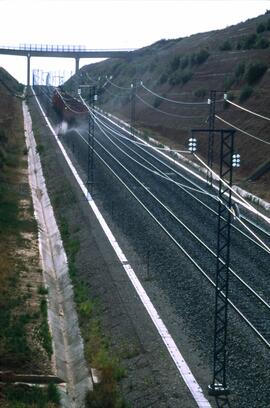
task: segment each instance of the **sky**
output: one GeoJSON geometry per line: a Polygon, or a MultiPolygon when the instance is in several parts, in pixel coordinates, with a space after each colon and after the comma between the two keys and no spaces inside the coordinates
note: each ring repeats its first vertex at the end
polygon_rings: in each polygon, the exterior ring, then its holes
{"type": "MultiPolygon", "coordinates": [[[[259,15],[270,9],[270,0],[0,0],[1,30],[0,46],[18,46],[22,44],[40,44],[83,45],[91,49],[106,49],[139,48],[149,45],[163,38],[167,39],[183,37],[200,32],[221,29],[259,15]]],[[[75,63],[73,59],[37,58],[31,58],[31,69],[39,69],[45,72],[51,71],[67,78],[75,69],[75,63]]],[[[26,57],[0,55],[0,65],[10,72],[14,77],[22,83],[26,83],[26,57]]],[[[79,67],[96,61],[81,59],[79,67]]]]}

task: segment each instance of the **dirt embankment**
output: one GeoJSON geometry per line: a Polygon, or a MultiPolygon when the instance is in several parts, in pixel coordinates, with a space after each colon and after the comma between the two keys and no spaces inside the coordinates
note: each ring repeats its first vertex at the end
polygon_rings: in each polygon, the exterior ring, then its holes
{"type": "Polygon", "coordinates": [[[16,381],[15,374],[21,374],[20,380],[25,382],[23,375],[29,380],[33,376],[52,374],[50,360],[52,352],[51,340],[47,322],[46,290],[43,284],[43,280],[39,262],[38,235],[38,228],[34,217],[31,196],[28,182],[27,159],[27,152],[25,144],[21,99],[15,96],[16,92],[20,90],[16,81],[7,74],[3,79],[1,70],[1,79],[4,81],[8,75],[8,86],[4,86],[0,82],[0,311],[0,356],[0,407],[14,407],[19,402],[21,407],[33,407],[38,401],[42,401],[44,407],[49,405],[53,407],[58,405],[58,397],[55,385],[42,389],[13,386],[12,382],[16,381]]]}
{"type": "MultiPolygon", "coordinates": [[[[235,141],[235,150],[241,154],[241,167],[235,173],[235,179],[240,186],[269,201],[270,197],[269,189],[270,177],[268,162],[270,154],[270,122],[224,102],[224,92],[228,94],[229,99],[254,112],[269,118],[270,88],[270,13],[224,29],[172,40],[162,40],[152,45],[133,52],[130,58],[125,60],[110,59],[103,62],[86,66],[80,70],[79,84],[96,85],[100,95],[99,103],[104,109],[119,116],[129,122],[131,121],[131,102],[132,98],[131,83],[136,84],[135,111],[135,126],[152,132],[153,136],[170,146],[180,149],[186,148],[192,129],[208,128],[210,111],[207,101],[212,90],[216,91],[215,113],[221,118],[251,135],[237,131],[235,141]],[[181,101],[189,104],[177,104],[165,99],[181,101]],[[264,166],[265,171],[260,174],[255,172],[264,166]]],[[[198,135],[198,154],[207,161],[208,139],[206,134],[198,135]]],[[[214,151],[214,164],[219,166],[219,136],[218,132],[215,136],[214,151]]],[[[76,76],[64,85],[71,91],[78,82],[76,76]]],[[[216,118],[215,129],[230,128],[227,124],[216,118]]]]}

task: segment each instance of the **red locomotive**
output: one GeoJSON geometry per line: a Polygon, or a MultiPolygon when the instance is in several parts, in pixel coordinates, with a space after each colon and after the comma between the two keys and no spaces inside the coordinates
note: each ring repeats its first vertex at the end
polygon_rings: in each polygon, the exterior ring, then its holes
{"type": "Polygon", "coordinates": [[[88,110],[86,106],[79,100],[73,97],[66,92],[57,87],[53,94],[52,101],[52,105],[55,110],[58,114],[60,116],[61,120],[66,122],[69,124],[73,124],[77,123],[82,119],[87,118],[88,110]]]}

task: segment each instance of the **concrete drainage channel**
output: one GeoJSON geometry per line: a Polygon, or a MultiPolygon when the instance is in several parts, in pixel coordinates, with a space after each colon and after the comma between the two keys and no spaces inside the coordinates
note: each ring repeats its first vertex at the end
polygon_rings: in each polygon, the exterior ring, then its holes
{"type": "Polygon", "coordinates": [[[48,289],[48,313],[49,323],[52,335],[54,352],[53,367],[57,376],[63,380],[63,383],[58,386],[61,394],[61,405],[68,408],[73,407],[79,408],[84,406],[84,399],[87,391],[93,389],[93,385],[92,380],[89,374],[84,356],[83,343],[80,333],[77,316],[73,299],[73,289],[69,278],[68,271],[67,259],[48,194],[42,170],[41,164],[32,129],[32,124],[30,115],[26,104],[23,101],[23,109],[26,143],[28,151],[28,160],[29,182],[31,190],[35,215],[38,223],[39,231],[39,247],[45,284],[48,289]]]}

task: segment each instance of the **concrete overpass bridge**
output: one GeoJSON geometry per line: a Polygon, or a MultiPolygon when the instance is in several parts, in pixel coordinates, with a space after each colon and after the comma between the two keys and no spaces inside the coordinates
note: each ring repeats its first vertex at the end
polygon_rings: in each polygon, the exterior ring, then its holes
{"type": "Polygon", "coordinates": [[[0,46],[0,55],[12,55],[23,56],[27,57],[27,85],[30,86],[30,59],[33,57],[42,57],[75,58],[75,72],[77,73],[79,69],[79,62],[81,58],[126,58],[130,57],[133,50],[135,49],[88,49],[84,46],[80,45],[65,45],[31,44],[22,44],[18,46],[0,46]]]}

